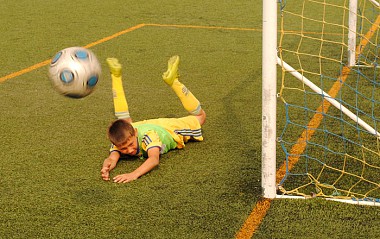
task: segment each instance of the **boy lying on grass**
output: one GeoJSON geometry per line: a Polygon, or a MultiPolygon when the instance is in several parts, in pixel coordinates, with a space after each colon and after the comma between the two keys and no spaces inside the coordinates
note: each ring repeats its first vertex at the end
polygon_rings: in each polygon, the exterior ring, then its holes
{"type": "Polygon", "coordinates": [[[116,58],[108,58],[107,63],[110,69],[112,81],[113,99],[114,103],[115,115],[118,119],[111,124],[108,129],[108,137],[112,144],[109,156],[104,160],[101,172],[102,179],[107,181],[110,180],[110,171],[115,168],[118,161],[121,157],[126,155],[147,158],[135,171],[118,175],[112,178],[113,182],[120,183],[127,183],[135,180],[155,168],[159,163],[160,154],[164,154],[173,149],[185,147],[185,143],[190,140],[203,141],[201,126],[205,123],[206,113],[201,107],[200,103],[197,99],[178,79],[178,74],[179,56],[174,56],[169,59],[167,71],[163,73],[162,77],[166,84],[170,86],[179,98],[183,106],[191,115],[180,118],[163,118],[146,120],[133,123],[129,113],[128,106],[122,84],[121,65],[116,58]]]}

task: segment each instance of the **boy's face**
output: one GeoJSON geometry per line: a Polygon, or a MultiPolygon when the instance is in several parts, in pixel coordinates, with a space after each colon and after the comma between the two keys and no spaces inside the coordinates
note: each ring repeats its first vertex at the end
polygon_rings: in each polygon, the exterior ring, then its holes
{"type": "Polygon", "coordinates": [[[138,153],[138,149],[137,136],[136,135],[129,137],[129,138],[124,144],[117,146],[118,150],[123,154],[125,154],[133,156],[137,154],[138,153]]]}

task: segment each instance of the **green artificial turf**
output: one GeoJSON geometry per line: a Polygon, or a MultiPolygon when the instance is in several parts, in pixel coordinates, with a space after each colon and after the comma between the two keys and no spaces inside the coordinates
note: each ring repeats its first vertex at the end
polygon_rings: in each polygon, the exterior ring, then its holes
{"type": "MultiPolygon", "coordinates": [[[[116,0],[75,1],[7,0],[1,1],[0,48],[1,58],[0,77],[16,72],[53,57],[56,52],[65,47],[86,45],[142,23],[213,27],[222,28],[201,28],[147,25],[90,48],[98,56],[103,68],[102,77],[94,93],[85,98],[76,100],[63,97],[53,90],[48,78],[48,65],[0,83],[0,119],[1,135],[0,158],[0,238],[219,238],[234,238],[261,195],[261,17],[262,5],[260,1],[124,1],[116,0]],[[110,77],[105,62],[106,57],[117,57],[123,65],[123,80],[131,114],[135,121],[160,117],[179,117],[187,114],[174,94],[161,80],[161,73],[166,70],[167,61],[174,53],[181,56],[180,70],[181,80],[201,102],[207,113],[207,121],[203,128],[204,142],[188,143],[185,149],[172,151],[162,156],[159,167],[130,184],[117,184],[100,180],[100,171],[103,160],[107,157],[109,144],[106,135],[107,126],[114,119],[110,77]]],[[[256,234],[257,238],[332,238],[336,235],[373,238],[379,233],[377,228],[379,209],[340,204],[318,200],[308,201],[283,201],[274,202],[256,234]]],[[[119,162],[112,175],[131,171],[143,162],[139,159],[119,162]]]]}

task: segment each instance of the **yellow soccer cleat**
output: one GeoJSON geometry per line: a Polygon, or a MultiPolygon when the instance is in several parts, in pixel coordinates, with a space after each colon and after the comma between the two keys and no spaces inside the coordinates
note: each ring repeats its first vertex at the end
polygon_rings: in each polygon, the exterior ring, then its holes
{"type": "Polygon", "coordinates": [[[168,62],[168,67],[167,71],[163,73],[162,77],[166,84],[167,84],[170,86],[172,85],[174,80],[178,78],[178,72],[179,60],[179,56],[177,55],[171,57],[168,62]]]}
{"type": "Polygon", "coordinates": [[[106,61],[110,69],[110,73],[113,75],[117,77],[121,75],[122,67],[123,66],[119,63],[117,58],[107,58],[106,61]]]}

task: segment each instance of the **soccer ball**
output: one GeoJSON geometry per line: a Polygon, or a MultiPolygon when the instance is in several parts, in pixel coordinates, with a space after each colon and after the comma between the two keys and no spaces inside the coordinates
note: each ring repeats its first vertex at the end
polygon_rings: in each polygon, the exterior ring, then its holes
{"type": "Polygon", "coordinates": [[[63,95],[73,98],[82,98],[92,93],[99,80],[101,73],[101,66],[97,58],[93,52],[82,47],[71,47],[59,51],[52,59],[49,69],[49,74],[52,84],[56,91],[57,91],[63,95]]]}

